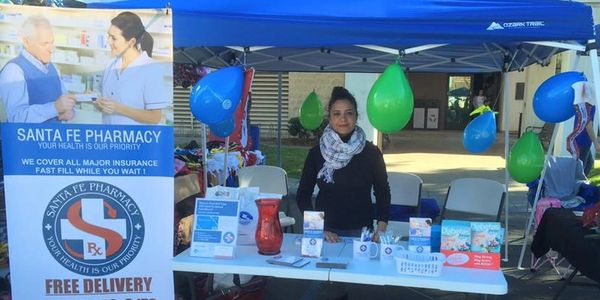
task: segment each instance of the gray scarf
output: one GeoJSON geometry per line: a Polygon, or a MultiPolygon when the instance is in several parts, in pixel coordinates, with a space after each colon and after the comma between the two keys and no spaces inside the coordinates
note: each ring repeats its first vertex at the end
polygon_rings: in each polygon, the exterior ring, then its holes
{"type": "Polygon", "coordinates": [[[324,181],[328,183],[334,183],[333,178],[334,171],[344,167],[348,164],[354,155],[360,153],[364,148],[366,141],[365,132],[357,125],[348,143],[344,143],[336,132],[328,125],[324,130],[323,134],[320,139],[320,148],[322,155],[325,161],[316,178],[324,178],[324,181]]]}

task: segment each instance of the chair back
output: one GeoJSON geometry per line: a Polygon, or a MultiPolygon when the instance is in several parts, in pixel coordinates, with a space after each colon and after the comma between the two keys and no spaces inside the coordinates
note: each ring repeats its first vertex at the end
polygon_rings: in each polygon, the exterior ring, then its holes
{"type": "Polygon", "coordinates": [[[288,193],[287,174],[285,170],[279,167],[262,165],[258,165],[256,166],[252,166],[239,169],[237,173],[240,187],[259,187],[261,193],[271,193],[280,194],[285,197],[288,193]]]}
{"type": "Polygon", "coordinates": [[[581,161],[570,156],[550,156],[548,160],[547,166],[544,179],[545,195],[546,197],[563,199],[577,196],[580,183],[588,181],[583,170],[583,166],[581,161]]]}
{"type": "Polygon", "coordinates": [[[441,217],[443,221],[447,209],[448,210],[483,215],[492,217],[499,221],[503,203],[506,195],[506,189],[504,185],[496,181],[480,178],[463,178],[454,180],[450,183],[441,217]]]}
{"type": "Polygon", "coordinates": [[[388,172],[388,181],[390,186],[391,200],[391,204],[398,205],[404,205],[418,207],[420,202],[422,185],[423,185],[423,180],[418,176],[410,173],[396,172],[388,172]]]}

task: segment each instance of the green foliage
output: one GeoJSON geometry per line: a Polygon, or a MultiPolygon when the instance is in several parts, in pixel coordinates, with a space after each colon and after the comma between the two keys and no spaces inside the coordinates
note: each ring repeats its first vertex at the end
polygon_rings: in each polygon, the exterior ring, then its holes
{"type": "MultiPolygon", "coordinates": [[[[286,171],[289,178],[294,178],[299,179],[304,165],[304,162],[308,154],[310,147],[302,146],[282,145],[282,166],[286,171]]],[[[278,162],[277,149],[276,145],[270,144],[261,144],[261,150],[266,157],[266,164],[271,165],[278,166],[278,162]]]]}
{"type": "Polygon", "coordinates": [[[288,129],[288,133],[293,137],[297,137],[302,140],[307,141],[311,139],[319,139],[322,134],[325,127],[327,126],[328,122],[325,118],[319,127],[313,130],[308,130],[303,127],[298,117],[293,117],[288,122],[289,126],[288,129]]]}
{"type": "MultiPolygon", "coordinates": [[[[588,177],[589,180],[591,184],[596,185],[600,185],[600,168],[594,168],[596,169],[592,169],[588,177]]],[[[598,165],[597,163],[596,165],[598,165]]]]}

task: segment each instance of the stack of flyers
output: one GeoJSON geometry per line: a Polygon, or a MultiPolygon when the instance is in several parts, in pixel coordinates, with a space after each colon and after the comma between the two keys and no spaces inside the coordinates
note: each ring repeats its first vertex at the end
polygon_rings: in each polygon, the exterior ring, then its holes
{"type": "Polygon", "coordinates": [[[466,252],[470,251],[471,239],[471,226],[470,222],[466,221],[450,220],[442,220],[441,238],[441,242],[440,249],[442,250],[457,251],[466,252]]]}
{"type": "Polygon", "coordinates": [[[304,211],[304,225],[303,223],[304,234],[302,240],[301,253],[303,256],[314,257],[320,257],[323,245],[323,241],[324,233],[323,235],[324,225],[324,212],[316,211],[304,211]]]}
{"type": "Polygon", "coordinates": [[[499,222],[471,222],[471,232],[472,236],[471,243],[471,251],[481,253],[500,253],[503,240],[503,230],[499,222]]]}
{"type": "Polygon", "coordinates": [[[420,253],[431,253],[431,228],[432,222],[430,218],[412,218],[412,216],[409,220],[409,251],[412,251],[420,253]]]}

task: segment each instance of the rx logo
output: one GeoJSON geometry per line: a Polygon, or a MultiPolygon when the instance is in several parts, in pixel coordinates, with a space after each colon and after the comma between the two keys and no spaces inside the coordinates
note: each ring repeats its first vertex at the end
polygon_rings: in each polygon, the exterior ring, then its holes
{"type": "Polygon", "coordinates": [[[235,235],[231,232],[226,232],[223,236],[223,240],[224,242],[229,244],[233,242],[235,239],[235,235]]]}
{"type": "Polygon", "coordinates": [[[107,183],[94,181],[84,181],[65,187],[53,197],[46,208],[43,220],[43,234],[48,250],[58,263],[69,270],[82,275],[93,276],[101,276],[110,274],[120,270],[133,261],[143,244],[145,227],[143,217],[135,201],[119,188],[107,183]]]}

